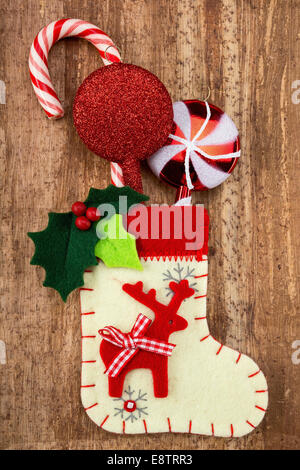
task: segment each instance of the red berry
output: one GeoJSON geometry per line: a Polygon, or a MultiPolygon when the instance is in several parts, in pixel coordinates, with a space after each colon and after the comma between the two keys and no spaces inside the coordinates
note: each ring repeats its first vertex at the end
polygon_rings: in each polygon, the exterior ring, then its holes
{"type": "Polygon", "coordinates": [[[90,221],[94,222],[99,220],[101,216],[100,213],[96,207],[89,207],[86,212],[86,216],[90,221]]]}
{"type": "Polygon", "coordinates": [[[76,227],[80,230],[88,230],[91,226],[91,222],[84,216],[80,216],[76,218],[75,223],[76,227]]]}
{"type": "Polygon", "coordinates": [[[71,209],[74,214],[74,215],[78,216],[82,216],[84,215],[86,211],[86,207],[84,203],[82,202],[78,201],[73,204],[71,209]]]}

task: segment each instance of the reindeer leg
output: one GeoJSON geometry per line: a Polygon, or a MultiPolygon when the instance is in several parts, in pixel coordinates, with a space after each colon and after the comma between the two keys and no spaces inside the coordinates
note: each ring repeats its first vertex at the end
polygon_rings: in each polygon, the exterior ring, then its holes
{"type": "Polygon", "coordinates": [[[126,373],[121,373],[117,376],[119,377],[109,377],[108,379],[109,391],[109,395],[112,397],[120,398],[122,395],[125,377],[126,377],[126,373]]]}
{"type": "Polygon", "coordinates": [[[163,357],[155,361],[155,363],[151,370],[152,370],[153,381],[154,395],[157,398],[164,398],[168,396],[168,357],[163,357]]]}

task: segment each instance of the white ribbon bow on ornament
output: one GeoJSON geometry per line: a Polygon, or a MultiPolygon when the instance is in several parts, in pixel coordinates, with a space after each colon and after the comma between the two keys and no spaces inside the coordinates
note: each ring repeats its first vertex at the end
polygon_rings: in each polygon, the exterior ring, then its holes
{"type": "Polygon", "coordinates": [[[185,170],[186,176],[187,186],[190,190],[194,188],[194,186],[191,180],[190,173],[189,164],[190,166],[190,159],[192,162],[194,167],[197,167],[198,160],[197,155],[193,155],[194,151],[199,153],[206,158],[212,160],[217,160],[240,157],[240,150],[236,152],[226,154],[216,155],[214,156],[207,153],[200,148],[200,145],[208,144],[208,142],[203,142],[207,139],[198,140],[205,129],[210,119],[211,115],[211,111],[208,102],[205,101],[206,109],[207,113],[206,118],[204,122],[201,127],[192,140],[188,140],[184,138],[171,134],[170,133],[169,137],[176,141],[185,146],[186,152],[184,166],[185,164],[185,170]]]}

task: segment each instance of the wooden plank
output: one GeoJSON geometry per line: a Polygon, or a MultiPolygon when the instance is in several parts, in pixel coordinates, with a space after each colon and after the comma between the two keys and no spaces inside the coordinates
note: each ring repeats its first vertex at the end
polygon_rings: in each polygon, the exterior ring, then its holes
{"type": "MultiPolygon", "coordinates": [[[[51,1],[23,0],[23,3],[1,2],[0,13],[3,22],[0,55],[0,78],[6,85],[6,104],[0,104],[1,211],[1,280],[0,339],[6,343],[7,364],[0,364],[0,447],[27,449],[112,449],[287,449],[299,447],[299,367],[291,361],[292,344],[299,334],[299,208],[299,125],[300,105],[292,102],[292,83],[300,77],[299,0],[293,0],[210,0],[161,0],[51,1]],[[270,408],[263,424],[249,436],[235,440],[171,434],[139,436],[118,436],[101,431],[89,420],[80,403],[80,319],[78,313],[78,291],[72,294],[67,305],[63,305],[56,292],[41,288],[44,270],[28,265],[34,246],[26,235],[27,231],[39,230],[46,225],[48,210],[67,211],[73,201],[84,198],[90,186],[103,187],[109,182],[109,165],[90,153],[83,145],[72,126],[71,107],[76,89],[87,75],[101,65],[97,52],[86,41],[66,40],[56,45],[50,55],[50,69],[53,80],[66,109],[65,119],[53,122],[46,119],[33,93],[28,75],[27,60],[30,44],[38,30],[49,22],[60,17],[81,17],[98,25],[114,38],[121,51],[123,60],[148,68],[164,81],[174,100],[205,96],[209,85],[211,92],[210,100],[226,110],[241,131],[242,159],[229,180],[214,191],[194,195],[194,202],[203,202],[211,213],[208,314],[212,334],[221,341],[248,354],[258,361],[267,376],[270,390],[270,408]]],[[[144,166],[143,175],[145,193],[153,195],[152,203],[173,202],[174,190],[159,183],[144,166]]]]}

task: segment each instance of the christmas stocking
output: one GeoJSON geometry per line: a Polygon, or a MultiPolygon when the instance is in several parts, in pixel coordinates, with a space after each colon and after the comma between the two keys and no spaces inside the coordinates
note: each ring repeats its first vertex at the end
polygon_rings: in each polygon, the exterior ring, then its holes
{"type": "MultiPolygon", "coordinates": [[[[89,417],[101,428],[111,432],[132,434],[137,433],[178,432],[229,437],[241,436],[253,431],[261,421],[267,408],[268,396],[266,380],[258,365],[249,357],[222,344],[210,334],[206,314],[208,267],[207,247],[208,239],[208,217],[205,210],[204,223],[198,224],[197,229],[205,235],[200,249],[187,249],[188,240],[184,237],[176,240],[174,220],[172,218],[170,240],[163,239],[161,226],[158,237],[137,240],[137,247],[143,270],[106,267],[102,262],[86,270],[81,295],[82,380],[81,387],[82,403],[89,417]]],[[[150,208],[147,208],[149,226],[157,225],[150,208]]],[[[195,208],[189,208],[192,212],[192,218],[195,219],[195,208]]],[[[175,211],[183,211],[184,207],[176,207],[175,211]]],[[[174,207],[166,210],[174,213],[174,207]]]]}
{"type": "Polygon", "coordinates": [[[43,266],[46,272],[45,286],[55,288],[65,301],[71,291],[80,286],[82,328],[81,393],[83,405],[88,415],[100,428],[117,433],[139,433],[180,432],[231,437],[243,436],[256,428],[265,414],[268,398],[266,381],[262,372],[252,359],[222,344],[210,335],[206,315],[206,303],[208,272],[208,217],[205,211],[198,217],[198,207],[188,206],[165,207],[160,217],[153,208],[142,205],[147,198],[142,193],[140,161],[151,157],[150,166],[157,176],[178,189],[177,199],[184,203],[190,202],[191,190],[210,189],[225,181],[235,166],[240,154],[238,131],[230,118],[217,107],[204,101],[192,100],[172,104],[170,96],[164,85],[150,72],[134,65],[120,63],[120,56],[111,39],[96,26],[77,19],[63,19],[51,23],[40,31],[31,47],[29,62],[32,83],[40,103],[50,118],[63,117],[63,110],[50,79],[47,60],[49,50],[56,41],[68,36],[84,37],[96,46],[106,65],[88,76],[77,91],[73,109],[74,124],[81,139],[95,154],[111,162],[114,185],[104,190],[91,189],[85,203],[76,201],[68,213],[50,213],[48,227],[43,231],[29,234],[36,247],[31,263],[43,266]],[[140,205],[141,218],[128,207],[140,205]]]}

